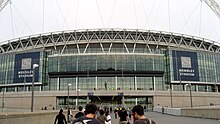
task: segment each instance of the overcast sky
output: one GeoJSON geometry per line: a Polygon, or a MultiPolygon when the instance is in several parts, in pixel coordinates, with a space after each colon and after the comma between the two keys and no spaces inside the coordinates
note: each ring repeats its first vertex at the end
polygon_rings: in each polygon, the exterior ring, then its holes
{"type": "Polygon", "coordinates": [[[87,29],[110,28],[135,29],[155,30],[187,34],[213,40],[220,42],[220,20],[207,5],[199,0],[11,0],[12,2],[5,7],[0,13],[0,42],[15,38],[37,34],[58,31],[68,30],[87,29]]]}

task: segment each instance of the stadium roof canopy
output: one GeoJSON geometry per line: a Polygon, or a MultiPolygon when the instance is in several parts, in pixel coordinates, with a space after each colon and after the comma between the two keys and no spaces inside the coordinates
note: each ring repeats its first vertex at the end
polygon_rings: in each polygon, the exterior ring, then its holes
{"type": "Polygon", "coordinates": [[[101,49],[105,43],[111,44],[118,43],[124,44],[125,48],[127,44],[133,44],[133,48],[135,48],[136,44],[144,44],[147,48],[151,49],[150,46],[154,46],[155,49],[164,47],[165,49],[170,48],[174,48],[187,49],[196,50],[209,51],[219,53],[220,51],[220,47],[219,43],[202,38],[186,35],[174,33],[157,31],[143,30],[139,30],[117,29],[96,29],[94,30],[80,30],[68,31],[56,32],[44,34],[35,35],[27,37],[20,38],[8,41],[0,45],[0,53],[4,54],[5,53],[9,53],[29,50],[40,49],[50,49],[57,50],[58,47],[62,49],[61,54],[64,50],[68,48],[68,45],[77,45],[78,50],[81,44],[86,44],[82,49],[86,50],[89,44],[95,43],[100,45],[101,49]]]}

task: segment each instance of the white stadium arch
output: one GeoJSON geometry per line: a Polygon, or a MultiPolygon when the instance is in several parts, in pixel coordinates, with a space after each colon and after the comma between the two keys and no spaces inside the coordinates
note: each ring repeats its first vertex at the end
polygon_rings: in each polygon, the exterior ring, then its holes
{"type": "Polygon", "coordinates": [[[0,13],[2,9],[8,4],[10,0],[0,0],[0,13]]]}

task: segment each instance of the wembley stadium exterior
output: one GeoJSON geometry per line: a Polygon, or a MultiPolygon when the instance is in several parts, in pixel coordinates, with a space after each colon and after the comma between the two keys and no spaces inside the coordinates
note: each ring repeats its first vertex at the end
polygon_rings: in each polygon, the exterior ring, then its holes
{"type": "Polygon", "coordinates": [[[84,105],[89,102],[94,102],[101,106],[107,105],[113,107],[119,105],[128,106],[132,106],[136,104],[143,104],[149,111],[154,106],[189,107],[220,104],[219,88],[220,76],[220,45],[213,41],[198,37],[181,34],[167,32],[144,30],[114,29],[98,29],[94,30],[80,30],[56,32],[31,36],[10,40],[0,44],[0,74],[1,102],[2,108],[21,108],[26,109],[30,108],[32,95],[31,92],[34,91],[34,109],[40,109],[43,107],[52,108],[69,107],[74,108],[78,105],[84,105]],[[32,90],[32,84],[34,84],[34,90],[32,90]],[[35,67],[34,65],[40,65],[35,67]]]}

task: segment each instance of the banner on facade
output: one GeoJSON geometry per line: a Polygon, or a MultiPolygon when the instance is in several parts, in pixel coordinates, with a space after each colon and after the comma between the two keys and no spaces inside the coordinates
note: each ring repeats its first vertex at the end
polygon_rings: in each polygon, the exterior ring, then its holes
{"type": "MultiPolygon", "coordinates": [[[[38,64],[39,66],[40,58],[40,52],[30,52],[32,53],[28,53],[16,54],[15,56],[14,73],[14,77],[13,82],[16,83],[21,83],[32,82],[33,72],[33,64],[38,64]]],[[[39,67],[37,68],[35,68],[35,76],[34,81],[36,82],[40,81],[38,80],[39,78],[39,67]]]]}
{"type": "Polygon", "coordinates": [[[199,81],[199,80],[198,63],[197,54],[196,52],[180,51],[173,50],[172,53],[173,60],[173,64],[174,80],[177,81],[199,81]]]}

